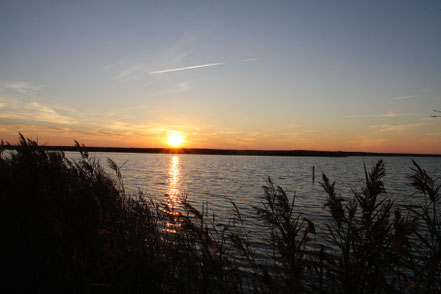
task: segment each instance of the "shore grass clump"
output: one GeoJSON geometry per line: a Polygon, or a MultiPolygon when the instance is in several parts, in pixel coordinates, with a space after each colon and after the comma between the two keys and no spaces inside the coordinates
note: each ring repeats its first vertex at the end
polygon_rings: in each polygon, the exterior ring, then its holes
{"type": "Polygon", "coordinates": [[[20,135],[20,142],[16,147],[16,151],[7,154],[2,152],[0,158],[0,223],[2,227],[1,257],[3,272],[1,287],[8,291],[21,292],[128,293],[148,292],[159,293],[211,293],[236,292],[240,287],[240,277],[224,239],[216,239],[217,233],[211,229],[216,227],[207,220],[208,209],[202,213],[183,199],[183,210],[179,212],[165,203],[155,202],[141,193],[132,196],[126,193],[119,168],[110,158],[107,163],[115,172],[116,178],[106,174],[99,161],[88,155],[85,147],[76,143],[82,159],[75,161],[66,158],[63,152],[47,152],[35,142],[20,135]],[[175,225],[176,231],[167,230],[169,224],[175,225]]]}
{"type": "Polygon", "coordinates": [[[413,173],[408,176],[410,183],[419,193],[423,195],[424,199],[421,203],[407,206],[412,213],[420,220],[419,225],[419,230],[415,232],[416,236],[415,244],[412,248],[412,254],[407,255],[408,266],[411,270],[415,281],[411,286],[416,289],[426,293],[441,293],[441,202],[441,183],[437,183],[427,172],[414,161],[412,161],[413,165],[412,168],[413,173]]]}
{"type": "Polygon", "coordinates": [[[322,185],[328,196],[325,206],[331,214],[331,221],[327,225],[329,242],[338,248],[338,252],[333,252],[332,271],[328,271],[327,279],[332,292],[353,293],[376,293],[393,292],[395,288],[403,285],[406,281],[403,272],[404,257],[408,253],[409,239],[411,234],[415,233],[415,226],[416,218],[403,218],[398,207],[394,210],[394,202],[385,197],[380,198],[385,192],[384,184],[382,179],[385,175],[384,162],[380,160],[369,173],[365,170],[365,185],[361,192],[353,191],[353,198],[346,201],[334,191],[335,182],[331,183],[329,179],[324,174],[322,185]]]}
{"type": "Polygon", "coordinates": [[[63,152],[45,152],[36,142],[20,136],[20,141],[15,152],[0,156],[0,216],[3,234],[1,245],[3,274],[1,286],[20,292],[31,290],[35,292],[57,291],[64,292],[109,292],[130,292],[135,289],[149,288],[154,289],[160,286],[165,274],[161,271],[166,269],[163,264],[156,266],[157,258],[152,258],[161,253],[157,218],[150,204],[140,199],[126,197],[112,178],[105,174],[99,163],[82,151],[81,161],[74,162],[66,158],[63,152]]]}
{"type": "Polygon", "coordinates": [[[306,218],[295,212],[295,194],[290,202],[289,198],[281,186],[276,187],[271,178],[268,178],[267,184],[263,186],[265,194],[265,200],[260,207],[256,207],[257,214],[265,223],[269,228],[271,239],[271,246],[275,249],[274,262],[274,279],[273,284],[277,285],[277,288],[285,292],[293,291],[297,293],[304,290],[306,281],[304,272],[308,265],[308,261],[305,255],[307,242],[310,241],[309,235],[315,233],[315,229],[313,223],[306,218]]]}

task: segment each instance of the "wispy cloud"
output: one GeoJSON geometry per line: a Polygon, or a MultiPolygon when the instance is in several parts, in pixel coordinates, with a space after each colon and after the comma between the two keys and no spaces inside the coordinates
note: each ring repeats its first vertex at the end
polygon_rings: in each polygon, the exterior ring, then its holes
{"type": "Polygon", "coordinates": [[[119,72],[116,76],[116,79],[120,81],[128,81],[141,78],[146,78],[144,77],[148,76],[149,70],[148,71],[149,66],[144,64],[136,64],[138,65],[129,66],[122,69],[119,72]]]}
{"type": "Polygon", "coordinates": [[[403,114],[400,113],[392,112],[386,112],[388,113],[374,114],[357,114],[344,116],[344,118],[356,119],[361,118],[394,118],[399,116],[403,114]]]}
{"type": "Polygon", "coordinates": [[[24,81],[14,81],[10,82],[6,82],[1,84],[1,87],[7,89],[23,94],[31,94],[41,89],[43,86],[24,81]]]}
{"type": "Polygon", "coordinates": [[[254,58],[249,58],[251,59],[245,59],[244,62],[252,62],[258,60],[254,58]]]}
{"type": "Polygon", "coordinates": [[[424,124],[422,123],[404,123],[402,124],[391,124],[373,125],[369,126],[369,128],[377,133],[395,133],[406,132],[412,129],[413,129],[424,126],[424,124]]]}
{"type": "Polygon", "coordinates": [[[57,112],[52,108],[34,101],[30,102],[21,100],[11,100],[0,98],[2,111],[0,114],[0,118],[5,119],[9,121],[22,121],[33,122],[31,121],[45,122],[59,124],[74,124],[77,122],[69,116],[63,115],[57,112]]]}
{"type": "Polygon", "coordinates": [[[188,81],[182,81],[184,82],[180,82],[175,85],[175,91],[178,92],[184,92],[189,90],[190,89],[190,85],[188,81]]]}
{"type": "Polygon", "coordinates": [[[386,113],[377,115],[379,116],[377,117],[388,118],[393,118],[398,116],[401,114],[394,112],[388,112],[386,113]]]}
{"type": "Polygon", "coordinates": [[[209,67],[217,66],[225,63],[221,62],[219,63],[212,63],[199,65],[195,65],[191,66],[183,67],[169,69],[161,70],[150,72],[148,73],[151,75],[166,73],[180,71],[195,69],[209,67]]]}
{"type": "Polygon", "coordinates": [[[401,96],[392,98],[394,100],[400,100],[413,99],[417,97],[415,96],[401,96]]]}

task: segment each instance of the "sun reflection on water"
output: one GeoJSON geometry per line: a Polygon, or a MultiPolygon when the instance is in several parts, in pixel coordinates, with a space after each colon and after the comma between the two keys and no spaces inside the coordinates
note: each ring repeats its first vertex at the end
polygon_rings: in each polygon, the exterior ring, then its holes
{"type": "Polygon", "coordinates": [[[177,198],[178,190],[178,184],[180,176],[180,173],[179,156],[174,155],[172,158],[169,171],[169,181],[170,183],[168,193],[173,199],[174,197],[173,201],[176,202],[177,198]]]}
{"type": "Polygon", "coordinates": [[[176,233],[177,228],[180,226],[176,224],[177,217],[179,213],[176,211],[179,201],[179,189],[180,171],[179,156],[174,156],[172,157],[169,170],[169,187],[166,195],[167,199],[166,204],[168,208],[168,214],[175,220],[172,222],[166,222],[166,231],[172,233],[176,233]]]}

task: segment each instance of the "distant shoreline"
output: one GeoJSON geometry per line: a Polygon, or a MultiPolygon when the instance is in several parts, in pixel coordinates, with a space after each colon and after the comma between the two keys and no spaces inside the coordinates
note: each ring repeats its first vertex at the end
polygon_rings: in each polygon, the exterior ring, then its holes
{"type": "MultiPolygon", "coordinates": [[[[83,150],[90,152],[109,152],[132,153],[153,153],[176,154],[190,154],[213,155],[238,155],[261,156],[287,156],[294,157],[298,156],[317,157],[338,157],[361,156],[391,156],[436,157],[441,157],[441,154],[425,154],[403,153],[385,153],[363,152],[330,151],[297,150],[244,150],[222,149],[189,148],[134,148],[112,147],[84,147],[83,150]]],[[[80,151],[76,146],[41,146],[39,147],[49,151],[80,151]]],[[[11,150],[15,150],[17,147],[13,145],[6,145],[4,149],[11,150]]]]}

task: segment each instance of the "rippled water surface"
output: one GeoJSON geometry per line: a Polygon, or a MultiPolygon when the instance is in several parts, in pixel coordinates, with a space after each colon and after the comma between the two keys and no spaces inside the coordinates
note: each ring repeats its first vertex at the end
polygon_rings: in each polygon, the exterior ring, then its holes
{"type": "MultiPolygon", "coordinates": [[[[341,158],[309,157],[232,156],[218,155],[150,154],[109,153],[96,153],[95,156],[106,166],[106,157],[110,157],[119,165],[123,165],[121,169],[126,189],[135,192],[141,190],[148,195],[165,202],[176,201],[176,196],[185,193],[198,209],[206,202],[217,216],[220,222],[227,222],[232,213],[231,199],[235,202],[247,220],[247,228],[257,241],[268,237],[259,222],[255,220],[254,207],[263,201],[264,195],[262,187],[269,176],[291,196],[296,193],[296,210],[308,217],[320,226],[325,220],[326,213],[323,208],[326,196],[320,185],[321,174],[325,173],[332,181],[336,180],[336,191],[344,196],[352,197],[351,188],[359,192],[363,186],[364,174],[363,163],[369,171],[379,158],[371,157],[345,157],[341,158]],[[315,166],[315,181],[312,180],[312,171],[315,166]]],[[[389,197],[401,203],[417,202],[412,188],[408,186],[406,176],[411,173],[412,157],[383,157],[386,167],[385,187],[389,197]]],[[[433,178],[441,177],[441,158],[424,157],[415,159],[419,165],[426,169],[433,178]]],[[[79,154],[67,152],[70,158],[77,158],[79,154]]]]}

